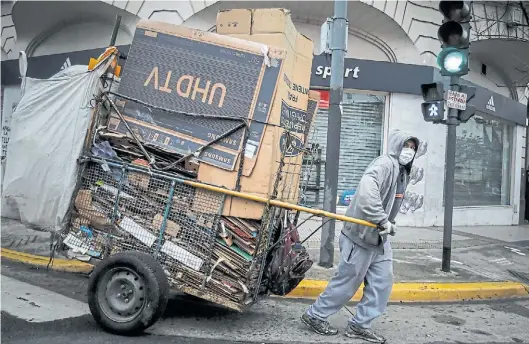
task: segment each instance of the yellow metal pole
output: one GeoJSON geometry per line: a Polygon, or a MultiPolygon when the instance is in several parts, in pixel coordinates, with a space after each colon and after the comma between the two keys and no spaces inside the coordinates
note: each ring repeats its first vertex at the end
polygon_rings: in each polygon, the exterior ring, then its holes
{"type": "Polygon", "coordinates": [[[273,206],[309,213],[315,215],[322,216],[341,221],[348,222],[375,228],[377,227],[376,225],[367,221],[336,214],[322,210],[304,207],[298,205],[262,197],[240,192],[234,191],[219,187],[192,181],[184,180],[184,184],[198,188],[215,192],[256,202],[261,203],[269,204],[273,206]]]}

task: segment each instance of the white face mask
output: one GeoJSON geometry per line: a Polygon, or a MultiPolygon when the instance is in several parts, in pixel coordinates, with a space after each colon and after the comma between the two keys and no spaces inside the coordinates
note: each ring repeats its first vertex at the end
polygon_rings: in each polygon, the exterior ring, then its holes
{"type": "Polygon", "coordinates": [[[415,155],[415,151],[411,148],[404,147],[402,150],[398,160],[401,165],[406,165],[412,161],[415,155]]]}

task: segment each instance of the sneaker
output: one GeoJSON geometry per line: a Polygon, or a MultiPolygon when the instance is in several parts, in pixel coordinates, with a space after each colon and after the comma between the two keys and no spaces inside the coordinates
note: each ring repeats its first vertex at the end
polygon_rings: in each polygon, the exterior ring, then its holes
{"type": "Polygon", "coordinates": [[[369,329],[364,329],[353,324],[350,324],[345,334],[347,337],[352,338],[357,338],[365,340],[373,343],[377,343],[382,344],[386,343],[386,339],[382,336],[376,333],[369,329]]]}
{"type": "Polygon", "coordinates": [[[323,321],[316,318],[312,317],[305,313],[305,314],[302,315],[301,320],[304,324],[311,328],[312,330],[318,334],[323,335],[329,336],[336,335],[338,334],[338,330],[334,328],[330,325],[328,321],[323,321]]]}

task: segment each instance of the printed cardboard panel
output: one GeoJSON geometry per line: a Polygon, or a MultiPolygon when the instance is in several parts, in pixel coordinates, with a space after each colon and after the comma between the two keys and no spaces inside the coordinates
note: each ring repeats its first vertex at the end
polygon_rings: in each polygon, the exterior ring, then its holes
{"type": "MultiPolygon", "coordinates": [[[[242,178],[241,183],[241,191],[255,194],[262,197],[268,197],[273,188],[274,179],[278,166],[279,153],[275,158],[268,157],[273,152],[281,152],[286,153],[286,161],[297,167],[292,171],[294,175],[298,175],[300,171],[302,156],[302,148],[307,146],[310,129],[314,124],[318,108],[320,97],[319,93],[314,91],[310,91],[304,126],[305,130],[303,133],[303,144],[294,138],[293,146],[297,149],[291,148],[285,152],[285,131],[279,128],[268,128],[262,142],[262,155],[268,158],[269,169],[260,168],[259,163],[256,167],[256,174],[258,170],[258,177],[252,175],[252,179],[242,178]],[[268,191],[262,183],[265,179],[268,186],[268,191]],[[275,143],[279,145],[279,149],[273,144],[275,143]]],[[[240,217],[254,219],[260,219],[263,215],[265,206],[259,203],[253,202],[238,198],[227,197],[224,204],[223,215],[240,217]]],[[[285,201],[297,202],[300,178],[293,179],[287,172],[283,177],[293,192],[287,195],[285,201]]],[[[280,183],[278,188],[282,189],[284,185],[280,183]]]]}
{"type": "MultiPolygon", "coordinates": [[[[276,48],[269,48],[269,67],[265,62],[261,44],[163,23],[142,20],[138,25],[126,62],[118,93],[161,109],[149,108],[130,101],[125,104],[124,113],[128,121],[133,119],[136,127],[150,133],[161,131],[174,138],[156,144],[187,155],[192,147],[198,147],[237,127],[241,122],[233,119],[255,119],[259,124],[267,121],[286,51],[276,48]],[[219,118],[208,119],[190,114],[213,115],[219,118]]],[[[242,149],[242,129],[204,150],[199,159],[214,166],[230,170],[234,170],[236,158],[242,149]],[[218,149],[230,154],[231,165],[207,158],[207,156],[218,156],[218,149]]],[[[250,153],[245,156],[251,159],[256,159],[263,133],[264,125],[255,124],[251,129],[250,153]]]]}
{"type": "MultiPolygon", "coordinates": [[[[288,87],[287,96],[284,100],[291,106],[301,109],[306,108],[307,105],[311,74],[307,70],[312,68],[312,41],[302,35],[300,40],[303,44],[299,45],[302,52],[297,51],[285,34],[276,33],[274,34],[255,34],[251,35],[245,34],[230,34],[230,36],[242,39],[249,40],[284,49],[287,51],[287,56],[283,63],[283,74],[280,79],[277,93],[283,97],[284,92],[281,90],[285,87],[288,87]],[[304,57],[309,55],[310,58],[304,57]]],[[[279,120],[272,116],[269,121],[274,124],[279,124],[279,120]]]]}
{"type": "Polygon", "coordinates": [[[285,170],[286,175],[279,181],[279,188],[284,191],[281,197],[288,202],[297,202],[299,197],[299,184],[301,180],[301,169],[303,162],[303,150],[307,147],[310,131],[315,121],[318,105],[317,93],[311,92],[309,94],[308,107],[303,121],[304,129],[301,135],[291,132],[294,135],[290,135],[287,141],[287,133],[284,131],[279,143],[280,147],[278,159],[284,154],[285,163],[293,167],[289,169],[285,170]]]}
{"type": "Polygon", "coordinates": [[[315,92],[311,91],[309,95],[309,99],[307,108],[306,117],[307,115],[304,129],[304,138],[305,146],[307,146],[310,132],[315,120],[319,104],[319,94],[315,92]]]}
{"type": "MultiPolygon", "coordinates": [[[[129,126],[138,138],[146,144],[150,144],[170,152],[186,154],[197,150],[204,145],[197,142],[191,138],[184,137],[170,130],[167,130],[162,127],[151,125],[147,123],[130,117],[124,116],[129,126]]],[[[232,169],[235,165],[239,154],[229,150],[223,150],[217,146],[215,147],[210,147],[201,154],[200,160],[206,163],[225,169],[232,169]]],[[[130,135],[123,121],[113,113],[110,118],[108,128],[113,131],[128,135],[130,135]]]]}
{"type": "MultiPolygon", "coordinates": [[[[279,187],[283,191],[279,198],[286,201],[297,202],[298,190],[293,190],[299,186],[299,171],[301,167],[302,154],[310,128],[310,123],[313,117],[312,113],[308,115],[310,74],[312,58],[312,42],[304,37],[300,38],[300,44],[298,44],[295,28],[289,25],[291,22],[288,11],[276,10],[253,10],[252,34],[227,32],[230,36],[265,44],[271,47],[277,47],[286,50],[287,55],[283,62],[283,67],[266,128],[261,144],[258,158],[253,172],[247,170],[246,163],[241,179],[241,191],[264,197],[270,196],[276,179],[281,155],[285,155],[285,160],[289,166],[281,176],[289,180],[281,183],[279,187]],[[286,190],[290,184],[295,188],[290,191],[286,190]],[[303,51],[300,55],[296,49],[296,45],[303,51]],[[292,135],[287,139],[286,128],[292,135]],[[270,25],[270,17],[274,25],[270,25]]],[[[257,219],[262,216],[264,205],[238,198],[227,197],[223,209],[223,215],[236,216],[257,219]]],[[[235,172],[221,171],[217,172],[205,165],[199,168],[198,180],[222,185],[228,188],[234,188],[237,176],[235,172]]]]}
{"type": "MultiPolygon", "coordinates": [[[[280,157],[284,153],[289,171],[282,172],[286,180],[279,186],[283,191],[279,198],[286,201],[297,202],[298,190],[286,190],[290,184],[296,189],[299,184],[298,178],[301,167],[303,147],[305,147],[313,115],[307,113],[309,98],[310,71],[312,66],[312,42],[304,37],[300,38],[300,47],[304,54],[299,54],[295,49],[296,40],[289,39],[287,35],[272,27],[266,30],[276,33],[255,33],[252,25],[252,34],[229,34],[230,36],[262,43],[272,47],[277,47],[287,50],[287,55],[283,62],[283,67],[266,129],[260,148],[260,152],[253,172],[249,171],[245,165],[241,179],[241,191],[254,194],[263,197],[268,197],[272,192],[278,169],[280,157]],[[288,140],[287,146],[287,135],[285,129],[292,133],[288,140]]],[[[223,211],[223,215],[237,216],[256,219],[262,217],[263,205],[237,198],[227,197],[223,211]]],[[[202,181],[212,183],[221,182],[222,186],[229,188],[235,187],[237,173],[224,171],[220,175],[207,166],[200,166],[198,178],[202,181]]]]}

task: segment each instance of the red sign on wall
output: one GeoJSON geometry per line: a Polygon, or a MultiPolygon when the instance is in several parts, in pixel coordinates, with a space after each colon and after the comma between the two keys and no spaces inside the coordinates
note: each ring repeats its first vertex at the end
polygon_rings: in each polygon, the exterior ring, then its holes
{"type": "Polygon", "coordinates": [[[329,91],[325,90],[314,90],[317,91],[320,95],[320,100],[318,108],[323,109],[328,109],[329,107],[329,91]]]}

